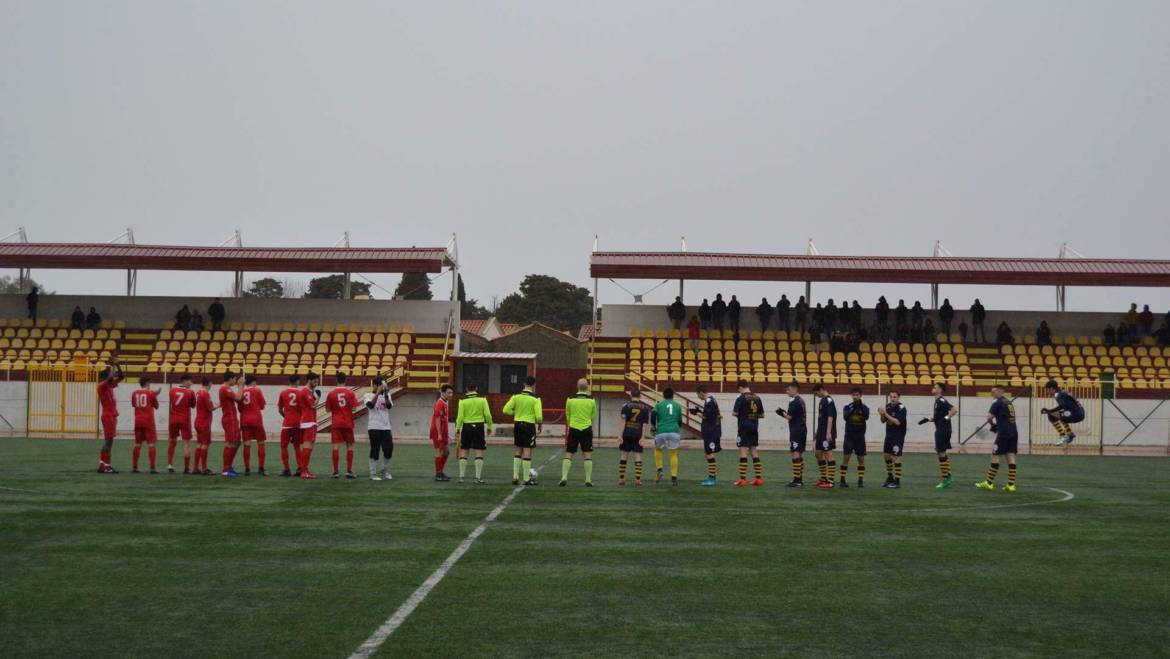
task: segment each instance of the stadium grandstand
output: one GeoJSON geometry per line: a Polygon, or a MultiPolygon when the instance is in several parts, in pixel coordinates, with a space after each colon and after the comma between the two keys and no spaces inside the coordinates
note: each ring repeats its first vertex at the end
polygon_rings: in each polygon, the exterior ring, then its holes
{"type": "MultiPolygon", "coordinates": [[[[120,244],[0,243],[0,264],[19,269],[22,279],[33,269],[126,269],[127,296],[45,295],[39,301],[36,318],[29,317],[25,295],[0,295],[0,371],[12,391],[2,413],[14,430],[38,431],[33,404],[21,391],[25,381],[77,370],[97,372],[116,359],[126,378],[145,374],[164,384],[184,374],[216,380],[226,371],[254,374],[260,384],[275,391],[291,376],[313,371],[329,379],[339,372],[360,376],[354,389],[359,391],[375,376],[386,378],[399,398],[417,392],[419,409],[428,408],[436,387],[450,378],[459,341],[458,303],[451,301],[307,299],[148,297],[134,295],[138,271],[162,270],[234,272],[238,297],[245,272],[344,273],[348,285],[350,273],[421,273],[437,276],[449,271],[457,278],[458,263],[448,248],[296,248],[168,246],[120,244]],[[214,330],[209,319],[204,328],[176,328],[176,312],[184,307],[207,313],[216,302],[222,305],[226,319],[214,330]],[[75,327],[70,323],[71,309],[99,309],[102,319],[97,327],[75,327]]],[[[275,406],[269,406],[270,426],[279,427],[275,406]]],[[[328,427],[328,413],[319,412],[321,428],[328,427]]]]}
{"type": "MultiPolygon", "coordinates": [[[[967,395],[985,395],[993,383],[1002,383],[1018,391],[1028,391],[1050,378],[1105,385],[1111,398],[1161,401],[1170,385],[1170,347],[1166,347],[1166,330],[1138,332],[1122,346],[1107,328],[1126,324],[1124,314],[1063,311],[1067,286],[1165,287],[1170,284],[1170,261],[1117,259],[1029,259],[934,257],[872,257],[661,252],[593,252],[590,269],[593,279],[678,281],[678,310],[640,303],[603,305],[603,322],[580,330],[589,341],[589,377],[594,389],[617,397],[636,386],[651,403],[665,386],[688,392],[701,384],[732,399],[737,381],[746,380],[756,393],[781,394],[788,382],[823,383],[842,395],[855,385],[870,395],[897,389],[904,394],[926,397],[933,382],[942,382],[967,395]],[[791,317],[784,328],[769,314],[759,317],[752,302],[744,302],[733,330],[729,317],[713,324],[709,311],[685,297],[685,280],[798,282],[809,299],[803,328],[791,317]],[[1053,286],[1057,289],[1057,312],[984,310],[983,337],[968,332],[973,316],[965,304],[954,307],[950,319],[939,318],[939,285],[957,284],[1053,286]],[[825,309],[812,294],[815,282],[857,282],[931,285],[931,305],[915,314],[905,307],[900,322],[894,307],[881,314],[870,299],[863,309],[844,302],[846,313],[825,309]],[[996,336],[996,328],[1008,328],[1009,334],[996,336]],[[951,331],[929,330],[949,325],[951,331]]],[[[736,292],[732,286],[722,294],[727,299],[736,292]]]]}

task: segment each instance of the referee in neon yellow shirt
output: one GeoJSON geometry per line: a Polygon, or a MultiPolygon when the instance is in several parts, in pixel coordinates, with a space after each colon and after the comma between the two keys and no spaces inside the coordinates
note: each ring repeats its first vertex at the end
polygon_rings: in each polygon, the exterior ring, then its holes
{"type": "Polygon", "coordinates": [[[471,450],[475,450],[475,483],[484,484],[483,476],[484,453],[486,449],[486,434],[492,430],[493,424],[490,408],[486,399],[479,396],[476,385],[468,383],[463,399],[459,401],[456,423],[456,434],[460,436],[459,455],[459,482],[464,482],[469,454],[471,450]]]}
{"type": "Polygon", "coordinates": [[[524,389],[510,398],[503,408],[503,413],[514,417],[514,443],[515,447],[512,485],[518,485],[523,474],[526,479],[524,485],[538,485],[536,478],[527,476],[531,473],[531,459],[537,436],[543,423],[543,417],[541,399],[533,392],[537,380],[530,375],[526,380],[524,389]]]}
{"type": "Polygon", "coordinates": [[[597,416],[597,403],[589,393],[587,380],[581,378],[577,384],[578,394],[566,400],[565,413],[568,426],[564,458],[562,464],[562,476],[558,486],[566,486],[572,463],[572,458],[579,449],[583,454],[585,474],[585,487],[593,487],[592,477],[593,424],[597,416]]]}

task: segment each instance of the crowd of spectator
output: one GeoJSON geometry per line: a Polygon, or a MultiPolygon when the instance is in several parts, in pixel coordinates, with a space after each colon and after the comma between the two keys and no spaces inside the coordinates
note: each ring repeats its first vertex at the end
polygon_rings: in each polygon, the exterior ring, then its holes
{"type": "MultiPolygon", "coordinates": [[[[207,328],[204,317],[197,308],[194,312],[185,304],[175,315],[175,329],[200,331],[207,328]]],[[[222,329],[226,315],[225,309],[219,297],[207,308],[207,317],[210,321],[210,330],[217,331],[222,329]]]]}
{"type": "MultiPolygon", "coordinates": [[[[864,341],[933,342],[939,333],[950,336],[954,331],[962,342],[987,343],[988,339],[985,328],[988,312],[977,297],[970,307],[967,316],[956,324],[956,312],[949,299],[945,299],[935,312],[927,311],[918,300],[910,306],[901,298],[893,308],[883,295],[872,308],[871,322],[866,323],[860,303],[856,300],[837,305],[833,299],[811,306],[803,295],[793,304],[785,294],[774,305],[765,297],[754,309],[759,328],[810,333],[813,342],[827,341],[832,345],[849,349],[864,341]]],[[[680,296],[666,309],[674,329],[685,329],[685,335],[692,345],[697,345],[702,331],[728,329],[737,337],[741,324],[741,304],[734,294],[727,301],[722,294],[717,294],[712,302],[706,298],[688,320],[686,307],[680,296]]],[[[1156,317],[1147,304],[1140,312],[1135,302],[1115,328],[1111,323],[1104,331],[1105,345],[1137,345],[1146,336],[1153,336],[1161,346],[1170,345],[1170,312],[1158,328],[1154,329],[1156,317]]],[[[1000,321],[991,340],[1000,345],[1013,345],[1017,340],[1007,321],[1000,321]]],[[[1053,345],[1053,332],[1046,320],[1042,320],[1035,331],[1036,345],[1053,345]]]]}

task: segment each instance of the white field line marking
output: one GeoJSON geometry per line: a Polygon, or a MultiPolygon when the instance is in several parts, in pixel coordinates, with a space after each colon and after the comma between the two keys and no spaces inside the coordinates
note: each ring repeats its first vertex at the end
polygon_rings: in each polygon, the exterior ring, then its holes
{"type": "Polygon", "coordinates": [[[0,489],[10,491],[26,493],[38,493],[38,492],[30,490],[14,488],[5,486],[0,486],[0,489]]]}
{"type": "MultiPolygon", "coordinates": [[[[371,636],[351,655],[349,659],[366,659],[375,653],[428,596],[473,544],[500,515],[526,486],[518,485],[484,519],[453,551],[443,562],[371,636]]],[[[538,473],[562,453],[556,452],[537,467],[538,473]]]]}

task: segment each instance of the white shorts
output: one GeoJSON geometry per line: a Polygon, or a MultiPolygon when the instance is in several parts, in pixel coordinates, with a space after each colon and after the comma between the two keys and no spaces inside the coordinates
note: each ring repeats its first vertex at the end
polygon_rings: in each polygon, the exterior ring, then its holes
{"type": "Polygon", "coordinates": [[[681,439],[681,435],[678,433],[661,433],[654,436],[654,440],[655,448],[660,449],[665,448],[672,449],[677,449],[680,447],[681,439]]]}

